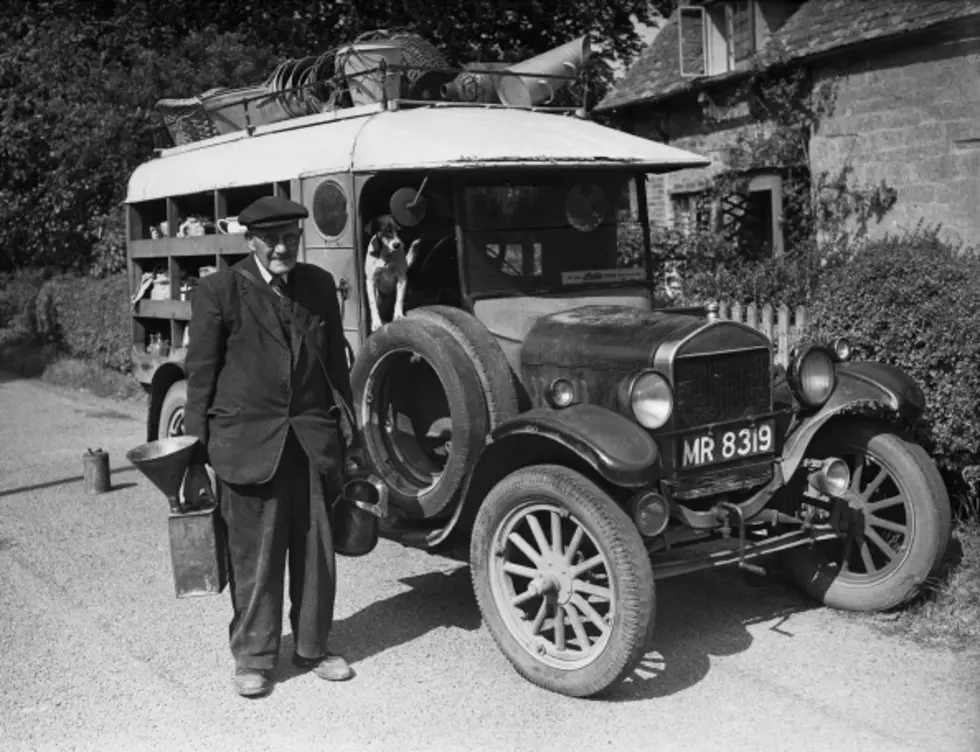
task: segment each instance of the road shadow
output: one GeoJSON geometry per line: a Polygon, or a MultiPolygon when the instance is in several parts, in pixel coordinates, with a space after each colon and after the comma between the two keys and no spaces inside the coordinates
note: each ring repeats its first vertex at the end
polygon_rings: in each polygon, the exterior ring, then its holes
{"type": "Polygon", "coordinates": [[[649,651],[631,675],[596,700],[607,702],[626,702],[667,697],[695,686],[709,674],[713,658],[731,656],[748,651],[754,642],[749,627],[770,622],[768,630],[788,639],[795,638],[789,617],[817,608],[817,604],[805,598],[775,575],[760,576],[732,570],[721,572],[701,573],[659,582],[657,586],[657,612],[656,625],[648,645],[649,651]]]}
{"type": "MultiPolygon", "coordinates": [[[[712,657],[729,656],[749,650],[754,642],[748,627],[774,621],[768,628],[788,639],[794,638],[789,617],[818,607],[773,575],[762,577],[731,570],[722,572],[700,573],[657,583],[657,619],[649,644],[649,651],[633,674],[595,700],[607,702],[626,702],[670,696],[696,685],[710,673],[712,657]]],[[[469,566],[462,566],[449,573],[437,572],[401,579],[410,590],[371,604],[334,625],[330,640],[355,668],[357,663],[415,640],[437,629],[456,628],[472,631],[481,628],[481,616],[472,591],[469,566]]],[[[292,635],[284,636],[279,682],[304,673],[290,664],[293,647],[292,635]]]]}
{"type": "MultiPolygon", "coordinates": [[[[437,629],[456,628],[472,631],[480,628],[481,617],[473,595],[468,567],[462,567],[449,573],[435,572],[397,580],[411,589],[371,604],[352,615],[334,623],[330,637],[330,644],[351,663],[356,671],[358,663],[386,651],[414,641],[437,629]]],[[[282,682],[306,672],[291,665],[291,658],[294,647],[293,634],[288,634],[283,637],[278,681],[282,682]]]]}
{"type": "MultiPolygon", "coordinates": [[[[0,498],[67,485],[84,481],[84,476],[80,475],[41,483],[18,487],[12,489],[0,490],[0,498]]],[[[115,483],[111,481],[112,476],[137,470],[134,466],[129,465],[117,469],[113,469],[110,474],[110,484],[109,493],[132,487],[138,484],[131,482],[123,483],[115,483]]]]}

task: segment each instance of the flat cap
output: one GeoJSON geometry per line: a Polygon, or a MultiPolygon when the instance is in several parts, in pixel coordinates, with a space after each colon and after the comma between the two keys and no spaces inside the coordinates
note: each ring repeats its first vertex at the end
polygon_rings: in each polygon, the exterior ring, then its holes
{"type": "Polygon", "coordinates": [[[267,226],[307,218],[309,213],[303,205],[280,196],[263,196],[250,204],[238,214],[238,223],[249,229],[255,229],[267,226]]]}

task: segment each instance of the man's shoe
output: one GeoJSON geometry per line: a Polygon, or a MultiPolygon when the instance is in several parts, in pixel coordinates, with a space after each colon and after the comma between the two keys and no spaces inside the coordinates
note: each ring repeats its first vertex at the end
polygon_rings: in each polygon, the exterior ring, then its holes
{"type": "Polygon", "coordinates": [[[237,669],[233,678],[233,681],[236,692],[243,697],[257,697],[267,694],[271,689],[272,684],[269,676],[269,672],[263,670],[249,669],[237,669]]]}
{"type": "Polygon", "coordinates": [[[294,666],[306,670],[312,670],[315,675],[322,679],[329,681],[344,681],[350,679],[353,675],[353,670],[342,656],[331,654],[318,658],[306,658],[294,653],[293,660],[294,666]]]}

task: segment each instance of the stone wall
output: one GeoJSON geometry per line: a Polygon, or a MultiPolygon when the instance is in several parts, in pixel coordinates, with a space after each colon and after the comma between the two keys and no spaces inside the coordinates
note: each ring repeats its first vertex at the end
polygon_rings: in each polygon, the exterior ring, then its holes
{"type": "Polygon", "coordinates": [[[898,191],[898,202],[881,223],[868,229],[873,236],[913,228],[920,220],[929,225],[941,224],[948,240],[980,247],[980,38],[905,47],[895,43],[891,51],[881,52],[838,66],[814,69],[815,80],[836,79],[836,95],[833,115],[825,120],[811,141],[811,160],[815,170],[835,173],[845,166],[853,167],[853,180],[867,184],[886,183],[898,191]]]}
{"type": "Polygon", "coordinates": [[[745,103],[701,103],[694,97],[684,97],[671,101],[669,110],[661,114],[653,111],[641,111],[636,114],[630,130],[636,135],[667,143],[675,147],[690,151],[711,160],[710,167],[683,170],[662,176],[651,176],[648,186],[648,197],[651,219],[662,218],[657,224],[666,225],[672,220],[670,196],[677,193],[689,193],[705,189],[713,175],[722,169],[727,159],[727,151],[740,131],[763,127],[747,122],[745,103]],[[704,106],[721,105],[722,122],[710,129],[704,127],[704,106]]]}
{"type": "MultiPolygon", "coordinates": [[[[898,192],[897,204],[879,223],[867,228],[872,237],[913,228],[921,221],[928,225],[941,224],[947,240],[980,247],[980,36],[953,41],[925,40],[903,46],[897,41],[886,48],[866,52],[859,58],[814,67],[815,82],[835,81],[836,96],[833,114],[826,118],[810,142],[812,170],[836,175],[846,166],[851,167],[853,184],[887,184],[898,192]]],[[[707,101],[690,96],[674,98],[657,109],[643,108],[634,113],[630,128],[634,133],[698,153],[712,160],[712,167],[651,178],[649,197],[651,217],[670,221],[670,194],[700,190],[725,161],[727,150],[740,130],[761,127],[748,123],[742,105],[707,101]],[[722,125],[711,130],[704,127],[703,106],[718,106],[725,117],[722,125]],[[655,182],[663,185],[661,192],[654,188],[655,182]]]]}

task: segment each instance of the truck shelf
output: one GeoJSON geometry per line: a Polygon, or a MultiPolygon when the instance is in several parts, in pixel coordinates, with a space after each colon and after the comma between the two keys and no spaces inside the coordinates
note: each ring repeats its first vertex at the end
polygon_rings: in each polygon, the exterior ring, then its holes
{"type": "Polygon", "coordinates": [[[136,316],[149,318],[170,319],[189,320],[191,315],[191,301],[171,300],[157,300],[143,299],[138,301],[136,316]]]}
{"type": "Polygon", "coordinates": [[[181,238],[166,237],[157,239],[131,240],[130,245],[130,253],[133,258],[166,258],[176,256],[194,256],[226,254],[245,254],[249,252],[243,233],[233,235],[209,235],[181,238]]]}

